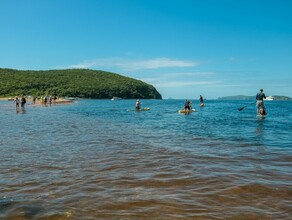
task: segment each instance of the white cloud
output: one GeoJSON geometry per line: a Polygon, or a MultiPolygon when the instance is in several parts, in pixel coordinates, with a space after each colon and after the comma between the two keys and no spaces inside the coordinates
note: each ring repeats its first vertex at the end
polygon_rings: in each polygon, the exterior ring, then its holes
{"type": "Polygon", "coordinates": [[[189,61],[176,59],[164,58],[159,58],[144,60],[129,60],[118,58],[108,58],[104,59],[98,59],[86,61],[82,62],[78,64],[70,65],[63,68],[94,68],[109,67],[120,68],[123,70],[132,70],[153,69],[163,68],[178,67],[193,67],[197,65],[198,65],[198,63],[193,61],[189,61]]]}
{"type": "Polygon", "coordinates": [[[197,63],[191,61],[187,61],[175,59],[163,58],[159,58],[155,59],[145,60],[139,61],[135,61],[127,64],[132,68],[135,69],[153,69],[169,67],[192,67],[197,65],[197,63]]]}
{"type": "Polygon", "coordinates": [[[204,79],[216,76],[216,74],[212,72],[181,72],[179,73],[168,73],[160,74],[159,73],[157,77],[151,77],[141,78],[139,79],[146,82],[156,86],[165,87],[178,87],[192,85],[208,85],[214,83],[214,81],[207,81],[202,79],[204,79]],[[180,81],[183,79],[189,79],[186,81],[180,81]],[[196,79],[196,81],[193,80],[196,79]]]}
{"type": "Polygon", "coordinates": [[[139,80],[149,83],[161,81],[165,78],[152,77],[154,78],[147,77],[149,78],[139,78],[139,80]]]}
{"type": "Polygon", "coordinates": [[[170,79],[169,78],[186,77],[212,77],[216,75],[214,72],[180,72],[176,73],[170,73],[162,74],[161,76],[165,78],[166,78],[170,79]]]}

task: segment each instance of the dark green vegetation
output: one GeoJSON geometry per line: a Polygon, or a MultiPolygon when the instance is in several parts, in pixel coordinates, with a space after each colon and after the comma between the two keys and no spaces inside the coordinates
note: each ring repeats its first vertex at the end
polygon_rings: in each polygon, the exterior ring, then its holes
{"type": "Polygon", "coordinates": [[[19,95],[31,95],[35,96],[48,95],[56,95],[62,97],[68,96],[73,97],[87,98],[106,99],[114,97],[112,96],[128,99],[134,98],[155,99],[160,99],[162,98],[158,91],[153,86],[138,80],[113,73],[101,71],[85,69],[50,70],[44,71],[39,71],[4,69],[0,69],[0,97],[5,97],[19,95]]]}
{"type": "MultiPolygon", "coordinates": [[[[253,96],[250,96],[239,95],[235,96],[230,96],[217,98],[220,100],[255,100],[255,96],[257,95],[253,96]]],[[[286,96],[282,96],[274,95],[272,96],[273,98],[273,100],[292,100],[292,98],[286,96]]]]}
{"type": "Polygon", "coordinates": [[[290,100],[291,102],[292,98],[285,96],[280,96],[274,95],[273,98],[275,100],[290,100]]]}

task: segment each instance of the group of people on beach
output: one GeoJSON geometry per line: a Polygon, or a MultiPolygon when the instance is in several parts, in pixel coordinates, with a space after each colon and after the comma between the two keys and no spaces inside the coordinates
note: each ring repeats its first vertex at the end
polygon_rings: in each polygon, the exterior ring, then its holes
{"type": "MultiPolygon", "coordinates": [[[[50,104],[50,105],[56,101],[57,97],[55,96],[41,96],[39,100],[40,100],[41,104],[44,105],[50,104]]],[[[34,96],[33,103],[34,105],[35,103],[35,98],[34,96]]]]}
{"type": "MultiPolygon", "coordinates": [[[[33,96],[31,100],[32,100],[32,103],[30,104],[39,104],[44,105],[46,106],[47,104],[51,105],[53,103],[57,100],[57,96],[42,96],[39,98],[35,96],[33,96]]],[[[27,101],[26,96],[23,95],[20,99],[18,96],[15,96],[14,100],[13,100],[15,104],[16,110],[17,112],[21,106],[21,110],[25,111],[25,105],[27,101]]]]}

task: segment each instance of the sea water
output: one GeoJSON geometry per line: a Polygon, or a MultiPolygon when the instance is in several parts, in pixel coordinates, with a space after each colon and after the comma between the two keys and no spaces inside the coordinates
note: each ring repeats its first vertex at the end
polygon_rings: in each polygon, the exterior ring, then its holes
{"type": "Polygon", "coordinates": [[[142,100],[142,107],[150,107],[149,111],[134,112],[135,100],[78,100],[71,104],[44,106],[27,105],[25,111],[16,111],[12,102],[0,101],[0,219],[292,219],[292,122],[292,102],[286,101],[265,102],[268,114],[267,118],[256,118],[255,104],[238,111],[240,107],[248,105],[251,101],[229,101],[207,100],[204,107],[199,107],[199,101],[193,101],[193,107],[197,110],[190,114],[178,114],[178,110],[183,108],[185,100],[142,100]]]}

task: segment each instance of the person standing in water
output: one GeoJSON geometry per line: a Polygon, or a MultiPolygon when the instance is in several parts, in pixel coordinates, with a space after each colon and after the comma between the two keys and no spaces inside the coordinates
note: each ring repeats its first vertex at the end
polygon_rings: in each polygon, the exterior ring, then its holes
{"type": "Polygon", "coordinates": [[[25,110],[26,99],[25,96],[22,96],[21,101],[21,106],[22,110],[25,110]]]}
{"type": "Polygon", "coordinates": [[[136,110],[140,110],[140,102],[138,98],[135,105],[136,110]]]}
{"type": "Polygon", "coordinates": [[[36,104],[36,97],[34,96],[33,95],[32,104],[36,104]]]}
{"type": "Polygon", "coordinates": [[[200,106],[204,106],[204,101],[202,95],[200,95],[200,106]]]}
{"type": "Polygon", "coordinates": [[[256,101],[257,113],[259,115],[266,115],[266,111],[263,100],[266,99],[265,93],[263,92],[263,88],[262,90],[261,88],[259,93],[257,93],[256,97],[257,103],[256,101]]]}
{"type": "Polygon", "coordinates": [[[14,102],[16,106],[16,110],[19,110],[19,105],[20,101],[17,96],[16,96],[14,100],[14,102]]]}

